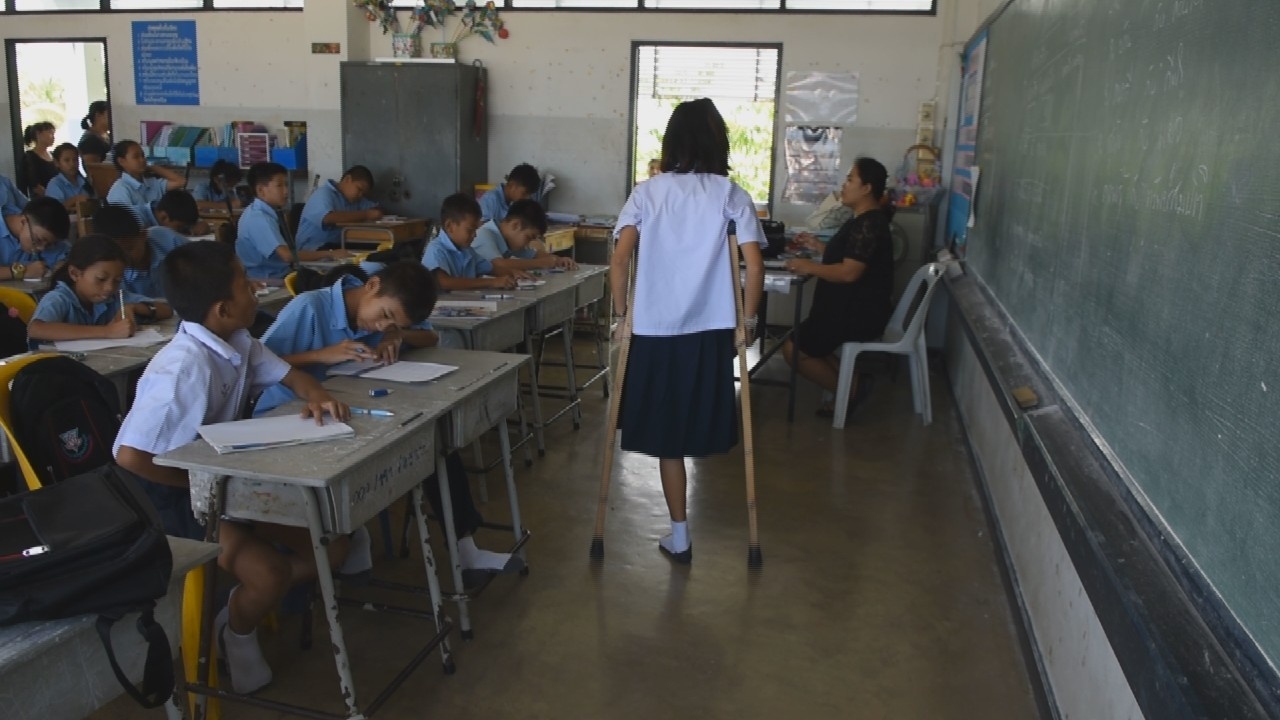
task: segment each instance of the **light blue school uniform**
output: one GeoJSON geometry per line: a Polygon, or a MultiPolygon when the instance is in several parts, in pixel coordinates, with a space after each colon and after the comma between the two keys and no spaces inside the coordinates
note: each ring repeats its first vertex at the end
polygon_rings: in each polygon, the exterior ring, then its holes
{"type": "Polygon", "coordinates": [[[15,215],[20,214],[30,200],[21,192],[10,178],[0,175],[0,216],[15,215]]]}
{"type": "Polygon", "coordinates": [[[111,204],[127,206],[133,213],[143,228],[157,225],[152,205],[160,200],[167,189],[167,181],[161,178],[146,177],[140,181],[127,174],[123,174],[110,188],[106,200],[111,204]]]}
{"type": "MultiPolygon", "coordinates": [[[[83,325],[106,325],[120,313],[120,303],[118,295],[114,295],[105,302],[94,304],[87,309],[67,282],[59,281],[56,286],[42,297],[32,316],[32,320],[83,325]]],[[[140,303],[152,301],[150,297],[127,291],[123,293],[125,304],[140,303]]]]}
{"type": "Polygon", "coordinates": [[[237,420],[252,395],[280,382],[292,368],[244,330],[238,330],[225,341],[198,323],[181,322],[174,338],[154,356],[138,382],[134,402],[117,435],[113,452],[117,456],[122,445],[153,454],[163,454],[196,440],[201,425],[237,420]]]}
{"type": "Polygon", "coordinates": [[[532,247],[527,247],[520,251],[512,251],[506,241],[501,232],[498,221],[491,220],[479,228],[475,239],[471,246],[473,250],[483,258],[491,261],[499,258],[530,259],[536,258],[538,252],[532,247]]]}
{"type": "Polygon", "coordinates": [[[485,275],[490,275],[495,271],[492,262],[482,257],[471,247],[459,248],[442,229],[427,246],[422,259],[422,265],[433,271],[439,269],[456,278],[475,278],[485,275]]]}
{"type": "Polygon", "coordinates": [[[482,196],[479,202],[482,220],[501,220],[505,218],[510,206],[505,195],[505,182],[491,189],[482,196]]]}
{"type": "Polygon", "coordinates": [[[278,212],[262,199],[256,200],[246,209],[239,220],[236,244],[236,252],[244,265],[248,276],[255,279],[283,279],[290,271],[290,265],[281,258],[277,251],[279,247],[287,245],[281,230],[281,222],[278,212]]]}
{"type": "Polygon", "coordinates": [[[31,253],[23,249],[18,238],[10,231],[6,222],[0,217],[0,266],[8,267],[17,261],[26,264],[37,261],[43,261],[46,265],[50,269],[63,260],[70,251],[70,243],[62,241],[46,246],[44,250],[39,253],[31,253]]]}
{"type": "Polygon", "coordinates": [[[228,199],[235,200],[236,196],[234,188],[215,189],[210,180],[205,180],[198,183],[192,188],[191,193],[197,201],[214,202],[226,202],[228,199]]]}
{"type": "Polygon", "coordinates": [[[151,257],[149,269],[141,271],[133,268],[126,269],[124,284],[125,290],[152,297],[165,297],[163,282],[163,263],[168,254],[178,247],[190,241],[187,237],[169,228],[158,225],[147,229],[147,238],[151,257]]]}
{"type": "Polygon", "coordinates": [[[338,225],[326,224],[322,220],[329,212],[343,212],[364,210],[374,208],[377,204],[367,199],[362,199],[354,203],[349,203],[339,190],[335,181],[331,180],[315,189],[307,201],[302,212],[295,240],[300,251],[317,250],[329,243],[338,244],[341,240],[341,229],[338,225]]]}
{"type": "Polygon", "coordinates": [[[77,174],[77,180],[73,181],[68,179],[64,174],[60,173],[46,184],[45,196],[52,198],[64,203],[71,198],[82,195],[93,197],[94,193],[91,186],[83,175],[77,174]]]}

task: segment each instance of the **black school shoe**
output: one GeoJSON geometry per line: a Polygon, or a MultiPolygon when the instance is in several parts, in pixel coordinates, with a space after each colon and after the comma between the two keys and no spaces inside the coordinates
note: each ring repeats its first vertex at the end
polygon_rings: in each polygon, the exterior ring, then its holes
{"type": "Polygon", "coordinates": [[[684,551],[680,552],[673,552],[659,544],[660,552],[674,562],[679,564],[683,564],[687,565],[691,563],[692,557],[692,545],[684,551]]]}

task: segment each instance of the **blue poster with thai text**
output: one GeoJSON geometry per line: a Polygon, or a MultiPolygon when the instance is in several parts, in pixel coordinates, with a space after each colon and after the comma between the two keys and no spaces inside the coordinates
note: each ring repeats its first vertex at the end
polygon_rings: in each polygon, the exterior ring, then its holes
{"type": "Polygon", "coordinates": [[[195,20],[149,20],[132,22],[132,29],[136,105],[200,105],[196,26],[195,20]]]}

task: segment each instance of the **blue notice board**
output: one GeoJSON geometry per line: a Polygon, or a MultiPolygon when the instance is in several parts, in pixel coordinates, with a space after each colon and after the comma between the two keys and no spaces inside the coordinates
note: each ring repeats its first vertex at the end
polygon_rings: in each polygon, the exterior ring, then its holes
{"type": "Polygon", "coordinates": [[[196,31],[196,22],[192,20],[165,21],[161,20],[133,21],[132,26],[136,105],[200,105],[196,31]]]}

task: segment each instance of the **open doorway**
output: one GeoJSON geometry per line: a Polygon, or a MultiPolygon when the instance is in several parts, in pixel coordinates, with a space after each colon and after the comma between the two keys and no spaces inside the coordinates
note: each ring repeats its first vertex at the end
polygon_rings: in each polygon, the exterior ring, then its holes
{"type": "Polygon", "coordinates": [[[60,39],[6,40],[6,51],[14,165],[18,176],[15,180],[26,192],[30,183],[23,175],[23,154],[27,148],[23,140],[24,129],[36,123],[47,122],[54,126],[54,147],[64,142],[78,143],[83,133],[81,122],[91,102],[98,100],[110,101],[105,37],[60,39]]]}

